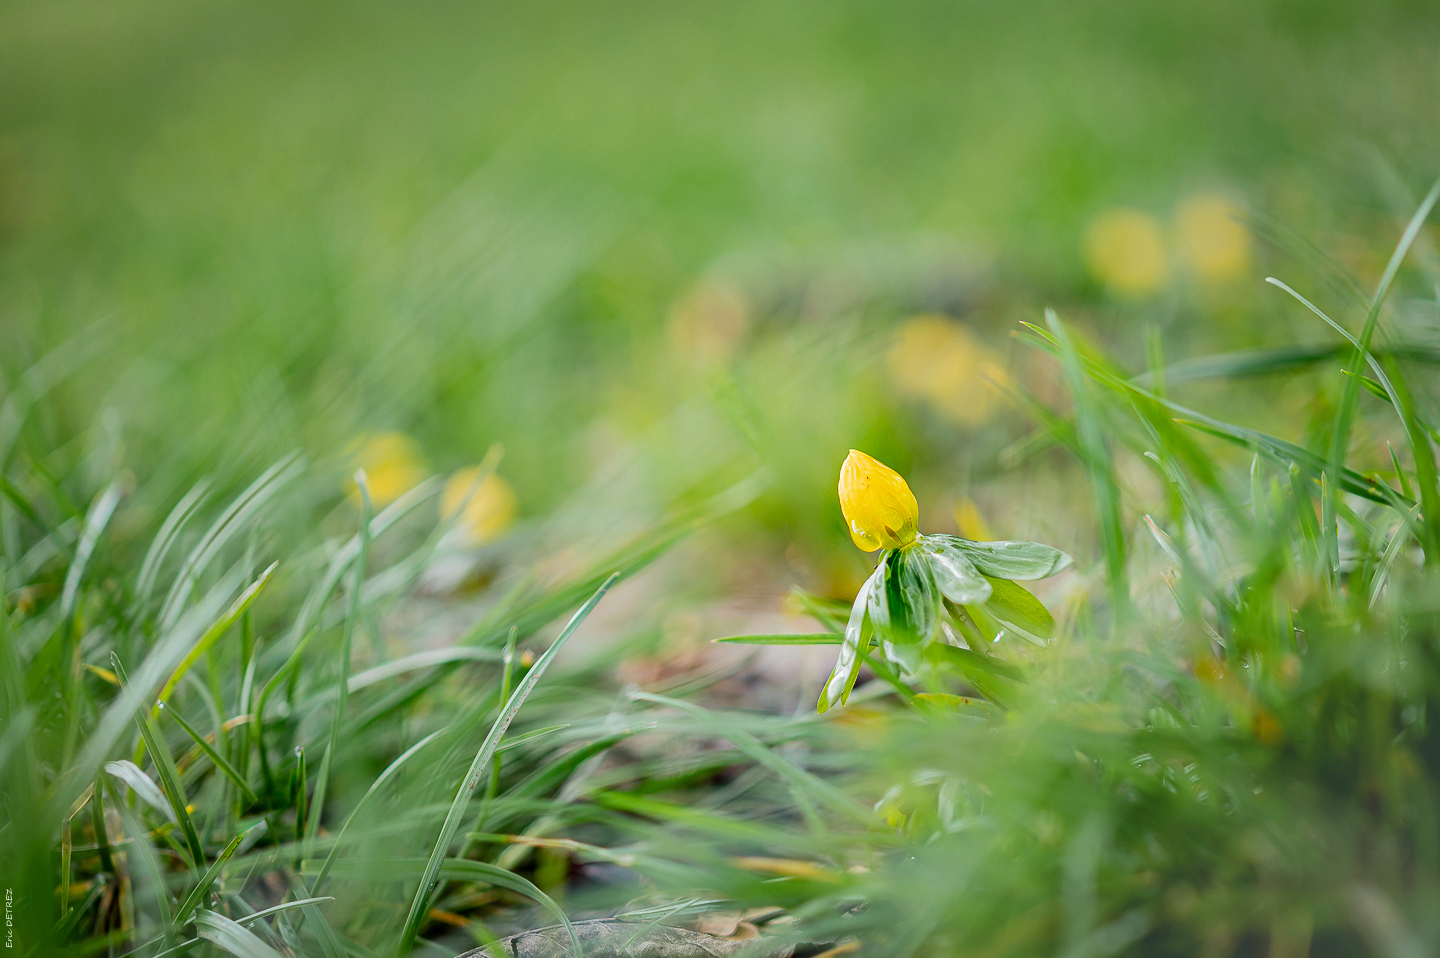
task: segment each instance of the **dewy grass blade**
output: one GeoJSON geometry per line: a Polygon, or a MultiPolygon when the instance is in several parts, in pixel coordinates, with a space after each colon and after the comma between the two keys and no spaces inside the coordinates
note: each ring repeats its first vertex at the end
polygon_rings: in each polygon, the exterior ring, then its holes
{"type": "MultiPolygon", "coordinates": [[[[523,703],[559,651],[593,610],[620,574],[612,573],[592,596],[574,615],[561,633],[525,676],[505,704],[461,783],[427,863],[394,951],[397,958],[407,953],[428,910],[428,902],[439,875],[440,867],[459,828],[470,798],[487,768],[505,732],[523,703]]],[[[576,958],[582,958],[578,940],[574,939],[571,931],[576,958]]]]}

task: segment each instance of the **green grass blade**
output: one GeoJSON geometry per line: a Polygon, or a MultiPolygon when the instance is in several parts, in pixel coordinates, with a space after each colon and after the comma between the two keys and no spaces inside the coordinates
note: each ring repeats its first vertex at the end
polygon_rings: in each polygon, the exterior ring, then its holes
{"type": "Polygon", "coordinates": [[[370,545],[370,529],[373,507],[368,481],[363,470],[358,470],[354,477],[361,500],[361,516],[357,533],[359,539],[357,557],[353,567],[353,579],[347,612],[342,631],[340,651],[337,657],[338,673],[335,685],[335,702],[327,746],[316,781],[313,808],[309,821],[303,823],[306,837],[311,839],[317,834],[323,811],[333,761],[339,750],[340,736],[348,700],[350,668],[353,640],[361,611],[370,545]]]}
{"type": "Polygon", "coordinates": [[[205,896],[220,876],[226,864],[245,839],[254,829],[264,827],[263,824],[254,826],[245,832],[236,834],[222,851],[182,902],[175,914],[174,920],[176,927],[183,926],[204,900],[205,896]]]}
{"type": "Polygon", "coordinates": [[[736,723],[694,703],[635,690],[629,694],[629,699],[667,706],[686,713],[707,729],[730,740],[738,750],[748,758],[767,769],[803,794],[809,795],[838,812],[867,827],[875,826],[876,819],[872,812],[832,784],[784,758],[736,723]]]}
{"type": "MultiPolygon", "coordinates": [[[[1351,360],[1348,365],[1351,371],[1358,373],[1362,364],[1369,359],[1369,349],[1377,327],[1380,313],[1391,286],[1403,261],[1440,196],[1440,178],[1434,185],[1412,217],[1392,255],[1374,293],[1351,360]]],[[[1338,476],[1347,457],[1351,426],[1358,404],[1360,383],[1352,377],[1346,380],[1337,412],[1330,452],[1330,470],[1338,476]]],[[[1338,487],[1331,490],[1332,495],[1338,495],[1338,487]]]]}
{"type": "Polygon", "coordinates": [[[108,523],[121,497],[119,484],[112,482],[94,501],[87,513],[74,558],[68,569],[62,593],[60,617],[67,620],[74,608],[79,586],[90,558],[101,534],[108,523]]]}
{"type": "Polygon", "coordinates": [[[175,820],[173,810],[164,793],[145,772],[132,762],[124,759],[107,763],[104,768],[106,773],[125,782],[135,792],[136,796],[174,822],[175,820]]]}
{"type": "Polygon", "coordinates": [[[248,803],[253,805],[259,799],[239,771],[226,759],[175,709],[162,701],[156,706],[165,714],[170,715],[196,744],[217,769],[236,785],[248,803]]]}
{"type": "MultiPolygon", "coordinates": [[[[459,828],[467,805],[516,713],[559,651],[593,610],[620,575],[613,572],[574,615],[561,633],[525,676],[505,704],[461,783],[431,853],[394,951],[397,958],[408,951],[428,910],[428,901],[438,879],[439,868],[459,828]]],[[[576,958],[581,958],[579,942],[574,940],[576,958]]]]}
{"type": "Polygon", "coordinates": [[[1120,494],[1109,452],[1104,439],[1105,432],[1090,396],[1080,357],[1054,311],[1046,310],[1046,322],[1058,346],[1067,384],[1075,406],[1076,436],[1083,464],[1088,472],[1097,501],[1101,540],[1104,551],[1112,602],[1117,613],[1128,609],[1130,602],[1125,540],[1120,503],[1120,494]]]}
{"type": "Polygon", "coordinates": [[[201,909],[196,915],[195,922],[198,935],[236,958],[284,958],[278,952],[237,922],[211,911],[201,909]]]}
{"type": "MultiPolygon", "coordinates": [[[[191,860],[191,866],[198,873],[205,860],[204,851],[193,823],[187,810],[188,801],[172,756],[163,738],[155,727],[147,709],[141,710],[135,716],[145,748],[149,751],[160,781],[160,786],[173,810],[175,820],[179,823],[191,860]]],[[[128,681],[117,656],[112,656],[113,668],[122,685],[122,690],[128,681]]]]}
{"type": "Polygon", "coordinates": [[[1389,366],[1398,409],[1414,454],[1416,487],[1421,507],[1420,523],[1421,529],[1420,538],[1427,566],[1440,565],[1440,477],[1437,473],[1434,451],[1429,434],[1416,415],[1408,383],[1393,360],[1386,360],[1389,366]]]}
{"type": "Polygon", "coordinates": [[[195,585],[213,560],[230,540],[249,526],[248,520],[262,509],[281,489],[299,475],[299,453],[292,453],[271,466],[236,498],[210,527],[189,555],[179,571],[158,617],[161,629],[167,629],[177,621],[195,585]]]}
{"type": "Polygon", "coordinates": [[[157,858],[148,838],[147,831],[134,811],[119,798],[118,793],[112,793],[111,807],[116,810],[128,842],[125,849],[126,859],[132,882],[136,887],[136,898],[141,897],[142,890],[139,886],[143,883],[144,897],[150,898],[155,905],[162,930],[167,941],[173,941],[173,903],[157,858]]]}
{"type": "Polygon", "coordinates": [[[825,633],[797,633],[737,635],[718,638],[711,640],[716,643],[763,645],[839,645],[843,637],[835,633],[827,632],[825,633]]]}
{"type": "Polygon", "coordinates": [[[136,585],[136,595],[141,602],[147,604],[161,566],[185,526],[197,512],[210,488],[211,480],[207,477],[196,483],[172,510],[162,524],[144,558],[136,585]]]}
{"type": "Polygon", "coordinates": [[[176,686],[193,664],[219,640],[250,606],[264,589],[278,565],[278,561],[272,563],[261,574],[232,604],[229,609],[204,632],[177,666],[160,690],[158,698],[161,702],[168,698],[176,686]]]}

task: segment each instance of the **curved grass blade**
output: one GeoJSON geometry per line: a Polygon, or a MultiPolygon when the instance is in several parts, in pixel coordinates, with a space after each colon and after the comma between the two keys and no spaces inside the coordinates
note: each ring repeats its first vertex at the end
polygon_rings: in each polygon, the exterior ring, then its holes
{"type": "MultiPolygon", "coordinates": [[[[611,574],[591,597],[574,615],[561,633],[525,676],[505,704],[461,783],[429,858],[395,949],[396,956],[403,956],[409,948],[428,909],[428,901],[438,879],[440,866],[459,828],[471,795],[477,787],[503,736],[521,706],[559,651],[593,610],[619,576],[619,572],[611,574]]],[[[582,958],[579,942],[570,928],[576,958],[582,958]]]]}
{"type": "Polygon", "coordinates": [[[832,784],[782,757],[749,732],[709,710],[690,702],[634,690],[628,697],[633,700],[649,702],[674,708],[691,716],[713,732],[729,739],[740,752],[794,787],[802,794],[810,795],[839,812],[868,827],[874,826],[877,820],[871,811],[832,784]]]}
{"type": "Polygon", "coordinates": [[[207,476],[194,485],[168,515],[154,539],[142,563],[136,586],[136,596],[141,603],[147,604],[162,563],[184,527],[197,512],[211,486],[211,479],[207,476]]]}
{"type": "Polygon", "coordinates": [[[108,523],[121,497],[120,487],[117,482],[112,482],[96,499],[87,513],[74,558],[67,573],[61,599],[61,619],[67,619],[73,610],[80,583],[99,537],[108,523]]]}
{"type": "Polygon", "coordinates": [[[129,785],[140,799],[167,817],[173,824],[175,820],[173,809],[162,791],[146,773],[131,761],[120,760],[107,763],[104,768],[107,773],[129,785]]]}
{"type": "Polygon", "coordinates": [[[1104,431],[1090,397],[1080,356],[1055,312],[1047,309],[1044,316],[1058,349],[1068,388],[1074,402],[1077,449],[1087,470],[1096,497],[1101,541],[1104,549],[1112,604],[1118,614],[1130,608],[1130,590],[1126,558],[1126,548],[1119,488],[1104,431]]]}
{"type": "Polygon", "coordinates": [[[199,937],[214,944],[224,951],[238,958],[284,958],[278,952],[237,922],[211,911],[201,910],[196,914],[195,923],[199,937]]]}
{"type": "Polygon", "coordinates": [[[468,646],[453,646],[448,648],[430,649],[408,655],[370,668],[351,676],[347,684],[349,692],[353,693],[387,679],[413,671],[453,662],[472,661],[499,662],[503,654],[493,649],[468,646]]]}
{"type": "MultiPolygon", "coordinates": [[[[1401,265],[1440,196],[1440,178],[1435,183],[1412,217],[1393,253],[1371,299],[1365,321],[1360,332],[1353,357],[1347,366],[1354,372],[1359,372],[1359,365],[1369,358],[1369,348],[1378,324],[1381,309],[1401,265]]],[[[1335,423],[1330,454],[1331,471],[1338,475],[1346,457],[1353,418],[1358,404],[1360,385],[1353,376],[1345,381],[1335,423]]],[[[1332,496],[1338,492],[1338,488],[1331,491],[1332,496]]]]}
{"type": "Polygon", "coordinates": [[[335,702],[327,746],[316,782],[312,815],[308,822],[297,821],[297,830],[303,825],[307,839],[313,839],[318,832],[330,774],[331,764],[339,749],[340,735],[348,699],[350,662],[354,635],[361,611],[370,544],[370,529],[373,505],[367,478],[362,468],[355,473],[354,478],[361,500],[361,517],[357,534],[359,538],[357,556],[353,569],[353,581],[337,659],[339,668],[335,686],[335,702]]]}
{"type": "MultiPolygon", "coordinates": [[[[289,635],[289,640],[294,646],[286,660],[262,688],[254,714],[262,721],[269,698],[290,671],[298,666],[308,644],[319,631],[314,626],[331,595],[344,573],[357,558],[360,550],[360,536],[358,532],[339,549],[331,560],[321,581],[308,593],[289,635]]],[[[368,535],[373,541],[394,523],[437,493],[441,487],[438,481],[431,479],[421,484],[398,498],[369,522],[368,535]]]]}
{"type": "Polygon", "coordinates": [[[268,583],[279,564],[277,560],[271,563],[251,585],[247,587],[224,614],[206,630],[176,667],[159,692],[156,710],[160,708],[160,702],[168,698],[188,670],[235,622],[248,609],[268,583]]]}
{"type": "Polygon", "coordinates": [[[163,605],[158,619],[162,629],[170,627],[179,617],[196,583],[222,548],[247,525],[247,520],[262,508],[286,484],[299,474],[299,453],[292,453],[274,464],[241,493],[211,526],[183,564],[163,605]]]}

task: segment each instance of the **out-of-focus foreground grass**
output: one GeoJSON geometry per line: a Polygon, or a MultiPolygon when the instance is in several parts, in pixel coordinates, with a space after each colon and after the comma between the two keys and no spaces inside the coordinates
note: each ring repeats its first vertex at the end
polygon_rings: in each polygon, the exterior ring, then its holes
{"type": "MultiPolygon", "coordinates": [[[[830,944],[856,933],[877,954],[1345,953],[1420,954],[1438,935],[1422,904],[1435,888],[1432,635],[1425,568],[1437,551],[1429,373],[1435,357],[1431,233],[1421,228],[1385,313],[1369,383],[1336,372],[1340,335],[1260,277],[1280,274],[1357,335],[1388,253],[1433,173],[1436,15],[1426,5],[1338,3],[843,5],[94,4],[12,3],[0,31],[0,612],[4,882],[19,893],[22,949],[156,954],[215,944],[233,954],[393,954],[422,939],[455,949],[572,913],[629,907],[640,922],[748,907],[830,944]],[[911,477],[926,530],[1052,541],[1079,561],[1044,597],[1059,615],[1059,639],[1043,649],[1002,643],[989,667],[1027,687],[955,715],[877,679],[821,720],[804,675],[767,698],[728,691],[709,700],[768,708],[713,712],[692,704],[745,667],[694,654],[697,602],[770,616],[791,584],[816,629],[865,576],[833,498],[836,467],[858,445],[911,477]],[[1067,324],[1015,342],[1053,304],[1067,324]],[[542,650],[560,633],[570,642],[552,672],[542,650]],[[1213,413],[1199,440],[1174,422],[1213,413]]],[[[929,695],[984,691],[965,673],[940,677],[929,695]]]]}

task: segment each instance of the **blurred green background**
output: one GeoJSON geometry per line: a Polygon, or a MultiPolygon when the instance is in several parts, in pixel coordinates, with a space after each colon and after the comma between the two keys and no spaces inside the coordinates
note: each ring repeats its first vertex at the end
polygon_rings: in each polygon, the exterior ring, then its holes
{"type": "Polygon", "coordinates": [[[1169,355],[1293,340],[1290,307],[1258,282],[1283,256],[1247,227],[1232,235],[1222,210],[1267,216],[1316,241],[1366,280],[1428,177],[1440,130],[1426,121],[1440,92],[1440,10],[1423,2],[994,3],[162,3],[46,1],[7,3],[0,32],[0,356],[7,384],[67,338],[85,355],[51,407],[24,425],[53,457],[109,456],[148,482],[162,510],[206,470],[250,475],[294,447],[325,460],[369,432],[404,433],[424,468],[444,472],[477,460],[497,441],[522,520],[585,501],[645,512],[765,465],[773,488],[735,532],[744,540],[800,549],[797,570],[842,563],[830,578],[852,584],[864,561],[850,550],[833,497],[834,472],[849,446],[861,446],[912,476],[931,528],[947,528],[949,507],[975,494],[1005,534],[1039,534],[983,492],[1024,423],[976,383],[998,367],[1011,386],[1048,401],[1054,378],[1005,335],[1050,304],[1140,363],[1144,326],[1161,329],[1169,355]],[[908,339],[896,330],[914,315],[943,315],[908,339]],[[1199,198],[1198,228],[1183,212],[1199,198]]]}

